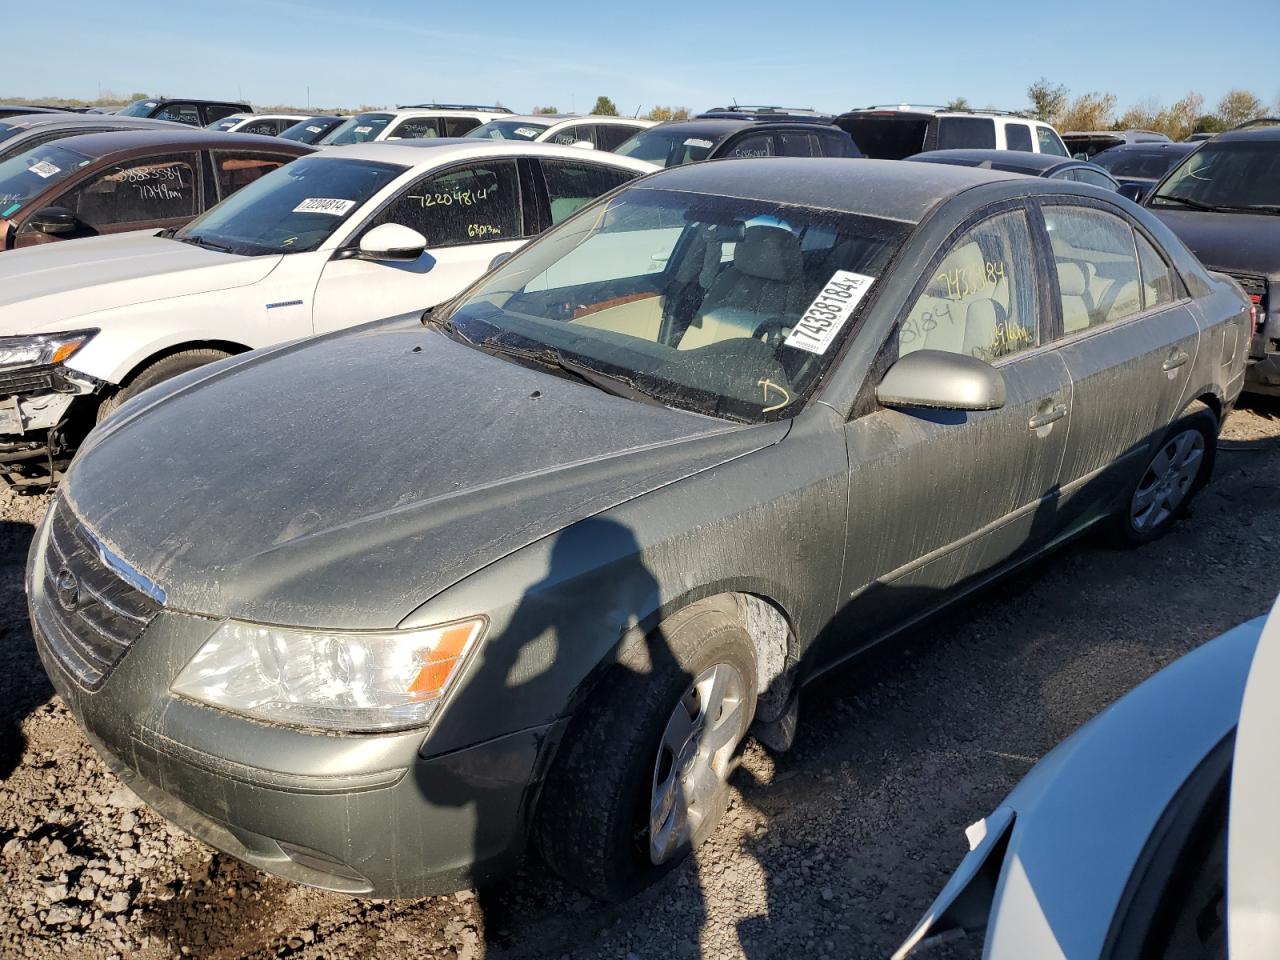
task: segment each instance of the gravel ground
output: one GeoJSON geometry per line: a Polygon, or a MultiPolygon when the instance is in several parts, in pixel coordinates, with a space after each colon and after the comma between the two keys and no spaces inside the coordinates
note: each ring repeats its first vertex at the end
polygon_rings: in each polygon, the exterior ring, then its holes
{"type": "MultiPolygon", "coordinates": [[[[748,744],[728,818],[691,864],[635,900],[616,906],[594,905],[531,863],[521,875],[490,889],[404,903],[354,900],[274,880],[195,841],[139,805],[98,760],[43,676],[26,621],[22,574],[31,533],[48,501],[0,496],[0,924],[0,957],[235,957],[526,958],[847,957],[884,958],[905,935],[966,850],[962,827],[988,812],[1037,759],[1097,711],[1178,656],[1236,623],[1265,611],[1280,585],[1273,558],[1280,531],[1280,405],[1257,403],[1232,415],[1223,434],[1216,477],[1185,522],[1166,539],[1132,553],[1115,551],[1090,540],[1074,545],[894,647],[864,660],[806,696],[796,750],[777,759],[748,744]]],[[[977,944],[960,944],[933,956],[975,957],[977,944]]]]}

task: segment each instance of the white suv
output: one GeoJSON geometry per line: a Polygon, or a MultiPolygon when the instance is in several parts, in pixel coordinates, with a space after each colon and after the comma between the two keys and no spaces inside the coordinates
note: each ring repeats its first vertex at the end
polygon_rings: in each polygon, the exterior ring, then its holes
{"type": "Polygon", "coordinates": [[[596,149],[612,152],[637,133],[656,125],[656,121],[628,117],[593,115],[514,115],[497,118],[465,134],[469,138],[520,140],[531,142],[542,142],[596,149]]]}
{"type": "Polygon", "coordinates": [[[834,123],[849,134],[867,157],[882,159],[902,159],[926,151],[949,149],[994,149],[1044,153],[1066,157],[1070,155],[1057,131],[1049,124],[1017,114],[997,111],[951,111],[941,108],[904,105],[876,106],[849,111],[835,118],[834,123]]]}
{"type": "Polygon", "coordinates": [[[492,107],[424,104],[419,106],[401,107],[394,110],[372,111],[355,114],[319,141],[318,146],[342,146],[375,141],[448,137],[461,137],[477,127],[497,118],[510,115],[511,111],[499,106],[492,107]]]}
{"type": "Polygon", "coordinates": [[[258,179],[179,230],[133,232],[26,248],[0,256],[0,477],[14,486],[40,488],[55,480],[90,427],[126,399],[168,378],[237,353],[434,306],[456,295],[486,272],[492,262],[611,190],[657,167],[644,161],[571,147],[504,141],[439,139],[356,145],[310,154],[258,179]]]}

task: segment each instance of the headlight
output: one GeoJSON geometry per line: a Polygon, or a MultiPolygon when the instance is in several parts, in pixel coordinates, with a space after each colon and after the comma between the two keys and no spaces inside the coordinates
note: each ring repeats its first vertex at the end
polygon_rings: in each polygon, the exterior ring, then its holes
{"type": "Polygon", "coordinates": [[[484,628],[484,618],[474,618],[427,629],[345,632],[285,628],[233,621],[222,624],[182,670],[172,687],[174,694],[265,721],[354,732],[395,730],[421,725],[431,717],[484,628]]]}
{"type": "Polygon", "coordinates": [[[71,357],[96,334],[98,330],[83,330],[73,332],[7,337],[0,337],[0,367],[51,365],[62,363],[71,357]]]}

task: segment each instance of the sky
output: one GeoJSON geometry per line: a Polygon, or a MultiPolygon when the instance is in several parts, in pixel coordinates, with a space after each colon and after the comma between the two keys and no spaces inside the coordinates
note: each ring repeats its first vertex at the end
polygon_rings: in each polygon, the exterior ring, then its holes
{"type": "Polygon", "coordinates": [[[470,3],[393,0],[220,0],[215,5],[163,4],[133,0],[64,0],[57,4],[57,30],[49,34],[50,8],[10,0],[5,11],[6,33],[24,40],[9,47],[0,97],[97,97],[100,92],[243,99],[260,104],[347,106],[433,102],[501,103],[521,112],[537,105],[582,112],[605,94],[627,115],[661,104],[703,109],[732,102],[839,110],[879,103],[943,103],[963,95],[972,105],[1022,109],[1028,84],[1043,76],[1077,94],[1096,90],[1116,93],[1120,109],[1151,97],[1169,104],[1195,89],[1211,106],[1232,87],[1250,88],[1269,104],[1280,98],[1280,78],[1254,41],[1280,33],[1280,1],[1228,0],[1214,5],[1086,0],[1050,4],[1003,0],[981,3],[737,2],[729,4],[656,1],[622,4],[576,0],[554,4],[492,0],[470,3]],[[1210,41],[1206,35],[1224,24],[1231,28],[1210,41]]]}

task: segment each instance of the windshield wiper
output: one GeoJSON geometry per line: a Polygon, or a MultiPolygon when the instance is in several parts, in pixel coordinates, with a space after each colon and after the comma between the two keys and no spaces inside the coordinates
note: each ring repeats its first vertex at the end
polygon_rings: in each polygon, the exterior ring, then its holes
{"type": "Polygon", "coordinates": [[[1180,196],[1172,195],[1157,195],[1151,199],[1153,204],[1162,203],[1166,201],[1182,205],[1194,209],[1210,212],[1221,209],[1212,205],[1180,196]]]}
{"type": "Polygon", "coordinates": [[[229,246],[213,242],[198,236],[191,235],[184,237],[174,237],[177,241],[215,250],[222,252],[233,253],[233,249],[229,246]]]}

